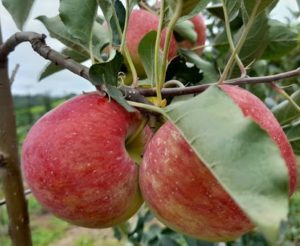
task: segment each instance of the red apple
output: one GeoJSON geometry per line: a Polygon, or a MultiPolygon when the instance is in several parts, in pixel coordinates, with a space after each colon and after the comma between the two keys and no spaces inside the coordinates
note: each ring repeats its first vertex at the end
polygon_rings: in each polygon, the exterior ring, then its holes
{"type": "MultiPolygon", "coordinates": [[[[205,45],[206,37],[206,29],[205,20],[203,15],[199,14],[200,15],[195,16],[189,20],[194,24],[194,28],[197,34],[197,38],[196,42],[193,43],[192,41],[188,40],[184,40],[180,42],[178,42],[178,46],[181,48],[190,49],[199,46],[203,46],[205,45]]],[[[203,47],[196,50],[194,51],[200,55],[202,54],[204,47],[203,47]]]]}
{"type": "MultiPolygon", "coordinates": [[[[138,10],[133,10],[130,15],[127,34],[126,39],[126,43],[135,66],[137,70],[139,76],[141,77],[145,76],[144,68],[143,68],[138,52],[139,43],[148,32],[155,30],[157,30],[159,23],[159,17],[145,10],[140,9],[138,10]]],[[[176,56],[177,48],[175,39],[172,35],[168,57],[169,60],[176,56]]],[[[160,47],[163,48],[165,40],[166,32],[165,28],[162,33],[160,47]]]]}
{"type": "MultiPolygon", "coordinates": [[[[101,228],[113,226],[130,218],[139,208],[142,203],[138,183],[138,168],[126,149],[125,141],[135,134],[141,122],[141,115],[137,112],[130,114],[114,101],[95,93],[91,93],[78,96],[69,100],[45,115],[32,127],[25,140],[22,153],[22,167],[25,178],[35,197],[51,212],[59,217],[76,225],[93,228],[101,228]]],[[[141,134],[130,144],[132,152],[135,140],[142,144],[146,142],[138,138],[145,135],[141,134]]]]}
{"type": "MultiPolygon", "coordinates": [[[[144,199],[156,216],[164,223],[172,229],[199,239],[214,241],[227,241],[232,240],[253,229],[253,225],[234,201],[224,190],[209,170],[200,160],[186,141],[175,127],[169,121],[161,127],[153,137],[148,145],[144,155],[144,159],[140,169],[140,185],[144,199]]],[[[286,136],[275,118],[271,112],[259,99],[249,92],[238,87],[223,85],[222,90],[226,92],[241,109],[245,117],[250,117],[267,132],[279,148],[288,168],[290,180],[289,186],[291,195],[295,191],[297,180],[297,173],[295,156],[286,136]]]]}

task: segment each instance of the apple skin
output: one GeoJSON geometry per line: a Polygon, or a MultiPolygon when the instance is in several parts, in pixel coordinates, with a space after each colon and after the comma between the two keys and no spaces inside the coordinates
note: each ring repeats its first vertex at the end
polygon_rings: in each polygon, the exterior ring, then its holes
{"type": "MultiPolygon", "coordinates": [[[[170,122],[166,122],[156,133],[151,140],[145,152],[143,162],[140,168],[140,186],[145,201],[156,216],[165,224],[176,231],[180,232],[199,239],[211,241],[230,241],[253,229],[254,226],[234,201],[224,190],[206,166],[200,160],[186,141],[175,127],[170,122]]],[[[264,128],[278,146],[289,170],[290,181],[289,185],[291,194],[295,191],[297,182],[297,172],[295,156],[286,136],[275,118],[269,109],[255,96],[247,91],[237,87],[232,86],[222,85],[222,90],[226,92],[241,109],[245,117],[250,117],[259,125],[264,128]]]]}
{"type": "Polygon", "coordinates": [[[65,102],[45,115],[32,127],[25,140],[22,152],[22,170],[28,185],[39,202],[53,214],[73,224],[91,228],[106,228],[120,223],[131,217],[139,208],[143,201],[139,190],[138,179],[138,167],[126,151],[125,139],[135,132],[140,123],[141,117],[140,112],[129,113],[114,101],[95,93],[90,93],[77,96],[65,102]]]}
{"type": "MultiPolygon", "coordinates": [[[[181,48],[190,49],[194,47],[199,46],[205,45],[206,37],[206,26],[204,16],[201,14],[198,15],[193,17],[189,20],[194,24],[194,28],[197,34],[197,39],[195,43],[192,42],[188,40],[184,40],[180,42],[178,42],[178,46],[181,48]]],[[[194,51],[199,55],[201,55],[203,51],[204,47],[196,50],[194,51]]]]}
{"type": "MultiPolygon", "coordinates": [[[[126,38],[126,43],[128,48],[134,64],[137,70],[138,76],[141,78],[145,77],[145,72],[142,63],[138,54],[138,50],[139,44],[145,35],[151,31],[155,30],[156,31],[158,27],[159,23],[159,17],[145,10],[137,9],[132,11],[129,18],[128,27],[126,38]]],[[[168,59],[170,60],[176,56],[177,51],[177,47],[175,39],[172,34],[171,40],[170,47],[168,55],[168,59]]],[[[163,49],[164,45],[166,34],[166,28],[162,32],[160,46],[163,49]]]]}

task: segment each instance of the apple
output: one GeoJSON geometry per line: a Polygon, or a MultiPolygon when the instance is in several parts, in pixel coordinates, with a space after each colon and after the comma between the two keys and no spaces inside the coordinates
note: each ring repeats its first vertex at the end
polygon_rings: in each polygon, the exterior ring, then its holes
{"type": "MultiPolygon", "coordinates": [[[[176,231],[180,232],[199,239],[211,241],[229,241],[238,237],[254,228],[254,226],[234,201],[224,190],[209,170],[200,160],[186,141],[175,127],[170,122],[166,122],[155,134],[151,140],[145,152],[143,162],[140,168],[140,187],[145,201],[156,216],[165,224],[176,231]]],[[[250,117],[261,127],[263,127],[279,148],[288,168],[290,180],[289,183],[290,191],[290,195],[296,190],[297,176],[297,172],[295,156],[286,136],[275,118],[271,112],[257,97],[245,90],[238,87],[226,85],[222,85],[221,87],[241,109],[245,117],[250,117]]]]}
{"type": "Polygon", "coordinates": [[[149,128],[137,135],[137,130],[141,124],[141,115],[138,111],[129,113],[114,101],[97,93],[88,93],[70,99],[48,113],[35,123],[28,134],[23,145],[22,154],[22,170],[28,185],[39,202],[53,214],[73,224],[85,227],[94,228],[110,227],[126,220],[136,213],[143,201],[140,194],[138,182],[138,168],[130,154],[135,152],[135,148],[139,148],[147,142],[150,135],[149,128]],[[126,140],[131,139],[128,151],[126,140]]]}
{"type": "MultiPolygon", "coordinates": [[[[189,40],[185,40],[178,42],[178,46],[181,48],[190,49],[199,46],[203,46],[205,45],[206,37],[206,28],[204,16],[201,14],[198,15],[193,17],[189,20],[194,24],[194,28],[197,34],[197,39],[195,43],[189,40]]],[[[203,47],[196,50],[194,51],[198,54],[201,55],[203,51],[204,47],[203,47]]]]}
{"type": "MultiPolygon", "coordinates": [[[[153,30],[157,30],[159,23],[159,17],[145,10],[140,9],[136,9],[131,12],[129,19],[128,28],[126,38],[126,43],[128,48],[134,64],[137,70],[138,76],[141,78],[145,77],[145,72],[142,63],[138,54],[138,49],[140,42],[146,34],[153,30]]],[[[177,47],[175,39],[173,35],[172,35],[168,57],[169,61],[176,56],[177,51],[177,47]]],[[[166,29],[164,29],[162,33],[161,38],[160,47],[163,49],[166,35],[166,29]]]]}

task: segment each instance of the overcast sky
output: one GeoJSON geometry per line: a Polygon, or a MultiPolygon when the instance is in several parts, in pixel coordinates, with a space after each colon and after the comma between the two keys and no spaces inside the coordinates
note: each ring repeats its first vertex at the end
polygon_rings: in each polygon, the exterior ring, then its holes
{"type": "MultiPolygon", "coordinates": [[[[20,64],[20,67],[14,82],[12,89],[14,94],[28,94],[47,93],[51,95],[62,95],[73,92],[74,93],[80,93],[83,91],[90,91],[94,89],[87,81],[67,71],[60,72],[43,80],[40,82],[37,81],[38,76],[43,67],[47,64],[47,61],[34,52],[29,45],[24,43],[19,46],[9,57],[9,64],[10,72],[12,71],[16,64],[20,64]]],[[[40,15],[45,15],[49,17],[54,16],[58,14],[58,0],[35,0],[35,3],[28,21],[25,26],[25,31],[32,31],[47,34],[47,31],[40,22],[34,19],[36,17],[40,15]]],[[[5,40],[11,35],[18,31],[14,23],[5,8],[0,3],[0,12],[3,40],[5,40]]],[[[288,7],[294,10],[297,9],[297,5],[296,0],[280,0],[276,8],[272,13],[273,18],[282,19],[289,15],[288,7]]],[[[63,46],[57,41],[49,37],[46,40],[48,45],[59,52],[63,46]]]]}

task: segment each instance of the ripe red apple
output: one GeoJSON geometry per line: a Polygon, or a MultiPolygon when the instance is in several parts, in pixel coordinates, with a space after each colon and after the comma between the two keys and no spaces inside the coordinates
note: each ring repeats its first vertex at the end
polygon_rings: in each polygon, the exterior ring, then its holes
{"type": "MultiPolygon", "coordinates": [[[[252,229],[254,226],[234,201],[224,190],[209,170],[200,160],[186,141],[175,127],[169,121],[161,127],[153,137],[148,145],[144,155],[144,159],[140,169],[140,185],[143,196],[146,202],[157,217],[164,223],[172,229],[199,239],[214,241],[227,241],[232,240],[252,229]]],[[[267,132],[279,148],[288,168],[290,180],[289,186],[291,195],[295,191],[297,180],[297,173],[295,156],[286,136],[275,118],[271,112],[257,97],[245,90],[238,87],[223,85],[222,90],[226,92],[241,109],[245,117],[250,117],[267,132]]]]}
{"type": "MultiPolygon", "coordinates": [[[[144,68],[143,68],[138,52],[139,43],[148,32],[155,30],[157,30],[159,23],[159,17],[145,10],[140,9],[138,10],[133,10],[130,15],[127,34],[126,39],[126,43],[129,50],[131,56],[135,65],[139,76],[141,77],[145,76],[144,68]]],[[[172,35],[168,57],[169,60],[176,56],[177,48],[175,39],[172,35]]],[[[166,29],[164,29],[162,33],[160,47],[163,49],[166,35],[166,29]]]]}
{"type": "MultiPolygon", "coordinates": [[[[44,116],[32,127],[25,140],[22,153],[22,168],[26,180],[37,200],[51,212],[61,218],[79,226],[98,228],[110,227],[128,219],[137,211],[142,203],[138,183],[138,169],[127,150],[126,142],[136,131],[140,125],[141,117],[140,112],[129,113],[114,101],[95,93],[91,93],[74,97],[51,111],[44,116]]],[[[138,148],[148,140],[149,132],[143,132],[130,143],[130,152],[135,151],[133,147],[138,148]]]]}
{"type": "MultiPolygon", "coordinates": [[[[178,46],[182,48],[189,49],[199,46],[201,46],[205,45],[206,37],[206,28],[204,16],[202,14],[198,14],[200,15],[195,16],[189,20],[194,24],[194,28],[197,34],[197,39],[195,43],[189,40],[185,40],[178,42],[178,46]]],[[[196,50],[194,51],[200,55],[202,54],[204,47],[203,47],[196,50]]]]}

